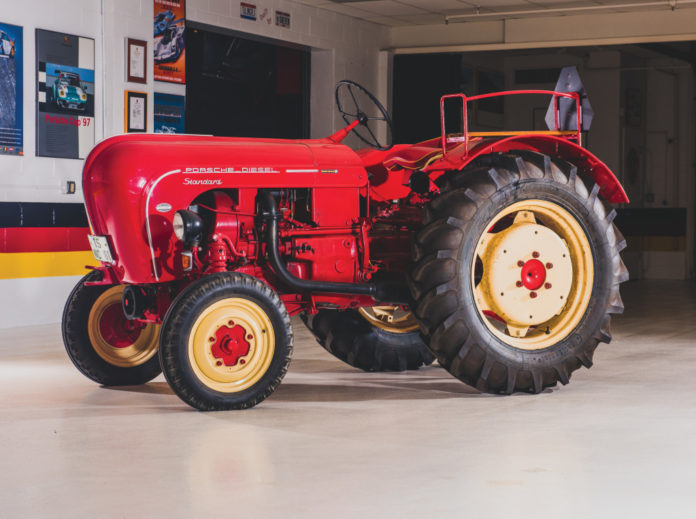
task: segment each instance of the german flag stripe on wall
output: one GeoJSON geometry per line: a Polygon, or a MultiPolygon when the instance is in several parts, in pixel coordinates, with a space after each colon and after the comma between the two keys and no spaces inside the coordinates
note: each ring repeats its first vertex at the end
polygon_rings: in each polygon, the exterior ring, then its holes
{"type": "Polygon", "coordinates": [[[6,202],[0,202],[0,279],[26,278],[80,275],[86,273],[85,264],[99,264],[91,252],[87,238],[89,230],[83,204],[6,202]]]}

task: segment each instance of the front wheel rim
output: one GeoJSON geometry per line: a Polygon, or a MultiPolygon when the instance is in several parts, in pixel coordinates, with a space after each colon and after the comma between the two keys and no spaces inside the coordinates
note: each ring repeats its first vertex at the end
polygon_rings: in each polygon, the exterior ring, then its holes
{"type": "Polygon", "coordinates": [[[236,393],[256,385],[269,370],[275,351],[275,337],[274,328],[269,316],[256,302],[240,297],[233,297],[221,300],[205,308],[195,321],[190,332],[188,344],[188,354],[194,374],[204,385],[213,390],[224,393],[236,393]]]}
{"type": "Polygon", "coordinates": [[[508,345],[521,350],[538,350],[551,347],[569,336],[581,320],[589,305],[594,278],[594,266],[592,252],[588,238],[579,221],[569,211],[557,204],[546,200],[531,199],[515,203],[498,212],[487,224],[478,241],[471,268],[471,278],[477,312],[490,332],[508,345]]]}
{"type": "Polygon", "coordinates": [[[98,355],[109,364],[124,368],[131,368],[139,366],[151,359],[157,353],[158,347],[159,325],[152,323],[144,324],[128,320],[123,313],[121,303],[124,286],[118,285],[108,289],[97,298],[91,308],[88,319],[88,335],[93,348],[98,355]]]}

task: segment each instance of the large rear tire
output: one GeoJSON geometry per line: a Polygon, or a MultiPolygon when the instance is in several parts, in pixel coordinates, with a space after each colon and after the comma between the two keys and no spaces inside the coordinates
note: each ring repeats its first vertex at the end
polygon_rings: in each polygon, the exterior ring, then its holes
{"type": "Polygon", "coordinates": [[[123,313],[121,301],[124,285],[106,285],[86,286],[85,282],[101,280],[102,273],[95,270],[83,277],[70,294],[64,310],[62,321],[62,333],[65,347],[69,357],[80,372],[94,381],[106,386],[139,385],[147,382],[159,375],[161,371],[157,355],[159,330],[159,326],[154,324],[141,324],[128,320],[123,313]]]}
{"type": "Polygon", "coordinates": [[[313,315],[303,314],[302,319],[322,347],[337,358],[354,367],[370,372],[414,370],[433,362],[434,356],[430,353],[421,339],[417,324],[410,313],[396,313],[392,311],[393,307],[374,307],[357,310],[329,310],[323,309],[313,315]]]}
{"type": "Polygon", "coordinates": [[[618,285],[629,277],[619,254],[626,242],[613,224],[615,210],[607,215],[596,184],[585,186],[573,165],[532,152],[520,151],[513,154],[489,156],[465,171],[448,174],[440,181],[441,193],[426,209],[423,228],[414,239],[414,264],[409,274],[409,284],[415,301],[414,312],[431,349],[449,373],[482,391],[509,394],[516,391],[537,393],[559,382],[566,384],[579,366],[590,367],[597,343],[610,341],[610,314],[624,311],[618,285]]]}
{"type": "Polygon", "coordinates": [[[261,281],[250,276],[236,273],[223,273],[206,276],[192,283],[173,302],[164,320],[160,344],[160,359],[165,377],[176,394],[190,406],[203,411],[242,409],[254,406],[264,400],[278,387],[288,368],[293,348],[293,333],[288,312],[277,294],[261,281]]]}

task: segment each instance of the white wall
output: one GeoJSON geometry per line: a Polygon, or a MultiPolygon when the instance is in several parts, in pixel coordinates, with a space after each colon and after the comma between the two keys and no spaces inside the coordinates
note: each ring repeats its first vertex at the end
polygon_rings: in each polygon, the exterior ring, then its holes
{"type": "MultiPolygon", "coordinates": [[[[36,78],[35,47],[35,28],[68,33],[95,39],[96,126],[95,137],[97,141],[124,132],[124,90],[147,91],[149,105],[148,128],[153,125],[152,104],[154,91],[184,94],[185,86],[153,81],[153,60],[148,61],[148,85],[127,83],[125,79],[125,41],[127,37],[149,41],[148,54],[152,53],[153,0],[34,0],[22,2],[0,0],[12,7],[0,10],[0,21],[24,27],[24,157],[0,156],[0,200],[30,202],[82,202],[81,187],[82,160],[35,157],[36,78]],[[63,195],[62,188],[68,179],[77,182],[77,195],[63,195]]],[[[374,90],[381,87],[380,98],[386,98],[386,82],[379,79],[381,74],[386,75],[384,60],[380,61],[379,49],[388,46],[389,30],[385,27],[351,18],[344,15],[285,0],[255,0],[259,16],[266,7],[272,17],[276,9],[291,13],[291,29],[284,29],[260,20],[256,22],[240,19],[239,0],[187,0],[187,18],[193,21],[304,45],[312,49],[311,106],[311,132],[313,137],[323,136],[342,126],[333,106],[333,88],[337,80],[347,78],[355,80],[374,90]]],[[[0,280],[0,328],[59,321],[64,302],[79,277],[56,277],[0,280]]]]}

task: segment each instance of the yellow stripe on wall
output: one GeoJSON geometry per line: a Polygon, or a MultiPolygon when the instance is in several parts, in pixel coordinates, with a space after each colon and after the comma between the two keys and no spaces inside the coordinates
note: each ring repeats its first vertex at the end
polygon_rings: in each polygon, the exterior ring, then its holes
{"type": "Polygon", "coordinates": [[[83,275],[87,273],[86,265],[100,266],[99,261],[95,259],[91,251],[70,251],[68,252],[41,252],[19,253],[0,253],[0,279],[30,278],[83,275]]]}

